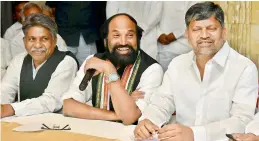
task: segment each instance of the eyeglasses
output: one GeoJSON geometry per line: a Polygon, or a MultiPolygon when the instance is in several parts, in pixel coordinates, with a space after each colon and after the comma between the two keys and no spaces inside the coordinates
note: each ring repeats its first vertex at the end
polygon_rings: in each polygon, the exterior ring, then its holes
{"type": "Polygon", "coordinates": [[[42,125],[44,126],[40,128],[42,129],[49,130],[71,130],[71,129],[68,124],[63,127],[64,128],[60,128],[60,127],[61,126],[57,125],[54,124],[52,128],[49,127],[43,123],[42,125]]]}

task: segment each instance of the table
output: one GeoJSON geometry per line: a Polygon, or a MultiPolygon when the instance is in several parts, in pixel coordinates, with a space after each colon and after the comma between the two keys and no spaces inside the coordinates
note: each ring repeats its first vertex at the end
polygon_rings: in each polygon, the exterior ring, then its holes
{"type": "Polygon", "coordinates": [[[46,114],[41,114],[37,115],[22,117],[17,117],[5,118],[0,121],[11,122],[15,122],[21,124],[28,124],[33,122],[38,123],[47,123],[64,124],[68,124],[71,128],[71,130],[65,132],[71,132],[90,135],[95,136],[114,139],[118,139],[122,141],[132,141],[131,137],[133,136],[133,132],[136,125],[132,125],[126,126],[121,123],[107,121],[97,120],[91,120],[74,118],[70,117],[66,117],[61,114],[51,113],[44,113],[46,114]]]}

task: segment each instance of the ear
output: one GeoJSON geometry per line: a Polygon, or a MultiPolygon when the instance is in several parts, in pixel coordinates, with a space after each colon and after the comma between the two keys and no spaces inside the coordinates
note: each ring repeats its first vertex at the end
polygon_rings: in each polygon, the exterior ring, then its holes
{"type": "Polygon", "coordinates": [[[188,40],[189,35],[188,37],[188,28],[186,28],[185,32],[185,36],[188,40]]]}
{"type": "Polygon", "coordinates": [[[224,26],[222,33],[222,36],[223,40],[227,40],[227,30],[224,26]]]}

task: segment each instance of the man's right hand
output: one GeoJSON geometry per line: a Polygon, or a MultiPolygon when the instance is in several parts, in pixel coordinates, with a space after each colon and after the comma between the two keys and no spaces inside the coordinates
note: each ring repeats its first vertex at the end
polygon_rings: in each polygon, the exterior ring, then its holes
{"type": "Polygon", "coordinates": [[[164,45],[168,45],[170,42],[170,40],[169,42],[166,34],[161,34],[158,39],[159,42],[164,45]]]}
{"type": "Polygon", "coordinates": [[[147,119],[143,119],[145,120],[140,121],[136,127],[135,128],[134,133],[135,137],[137,140],[142,139],[148,139],[152,138],[152,135],[156,134],[157,130],[158,132],[159,127],[157,126],[149,120],[147,119]]]}

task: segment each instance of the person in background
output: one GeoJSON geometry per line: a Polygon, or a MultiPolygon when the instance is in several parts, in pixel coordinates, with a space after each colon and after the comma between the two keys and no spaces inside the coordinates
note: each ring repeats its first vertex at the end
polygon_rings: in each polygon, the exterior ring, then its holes
{"type": "Polygon", "coordinates": [[[97,42],[100,38],[99,29],[105,20],[105,12],[106,2],[102,1],[47,1],[45,4],[55,9],[55,19],[58,26],[59,32],[61,36],[65,41],[67,45],[67,49],[76,55],[79,61],[80,66],[82,64],[87,56],[94,54],[98,52],[104,52],[104,46],[97,42]]]}
{"type": "Polygon", "coordinates": [[[184,19],[186,11],[190,8],[189,7],[196,3],[195,1],[163,1],[163,8],[162,12],[161,19],[157,27],[157,37],[156,35],[158,49],[157,58],[158,62],[160,63],[163,68],[164,71],[166,71],[170,62],[171,62],[173,58],[177,57],[179,55],[190,52],[192,50],[189,46],[188,42],[184,34],[185,32],[186,27],[184,19]]]}
{"type": "Polygon", "coordinates": [[[4,39],[9,41],[10,42],[16,34],[17,35],[21,30],[22,32],[22,26],[20,13],[23,8],[23,6],[24,6],[26,2],[24,1],[15,1],[14,4],[14,18],[16,21],[12,26],[7,29],[3,37],[4,39]]]}

